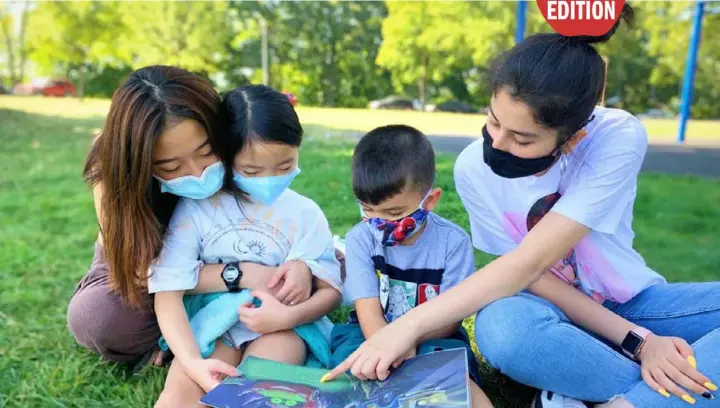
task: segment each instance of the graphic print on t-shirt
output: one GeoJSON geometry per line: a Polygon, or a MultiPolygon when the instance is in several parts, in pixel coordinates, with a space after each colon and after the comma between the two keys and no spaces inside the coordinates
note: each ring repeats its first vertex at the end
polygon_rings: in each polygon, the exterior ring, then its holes
{"type": "Polygon", "coordinates": [[[438,295],[440,291],[440,286],[431,284],[420,284],[418,292],[418,305],[426,302],[432,299],[438,295]]]}
{"type": "MultiPolygon", "coordinates": [[[[237,255],[235,259],[267,265],[278,265],[283,262],[291,247],[291,242],[283,233],[269,224],[258,219],[237,218],[228,220],[224,225],[213,225],[203,240],[205,248],[222,248],[227,257],[228,250],[237,255]]],[[[206,253],[206,255],[212,256],[214,254],[206,253]]]]}
{"type": "Polygon", "coordinates": [[[438,295],[444,269],[401,269],[387,263],[383,256],[374,256],[373,260],[380,285],[380,300],[386,319],[391,322],[397,319],[419,304],[431,299],[438,295]]]}
{"type": "MultiPolygon", "coordinates": [[[[579,276],[580,271],[575,256],[575,250],[573,247],[568,255],[559,261],[550,269],[556,276],[577,289],[599,301],[603,300],[601,296],[590,289],[584,288],[579,276]]],[[[533,204],[528,212],[526,220],[527,230],[529,231],[548,213],[561,197],[560,193],[556,192],[540,198],[533,204]]]]}

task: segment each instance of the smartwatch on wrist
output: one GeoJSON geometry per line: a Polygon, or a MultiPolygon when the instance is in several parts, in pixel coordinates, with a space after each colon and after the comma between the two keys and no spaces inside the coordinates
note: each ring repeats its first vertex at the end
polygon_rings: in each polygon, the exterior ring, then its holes
{"type": "Polygon", "coordinates": [[[243,274],[241,270],[238,262],[233,262],[225,265],[221,273],[221,277],[230,293],[237,292],[240,290],[240,281],[243,274]]]}
{"type": "Polygon", "coordinates": [[[649,330],[641,327],[636,327],[627,334],[625,338],[621,344],[621,348],[624,353],[629,357],[635,359],[639,359],[639,355],[649,335],[652,334],[649,330]]]}

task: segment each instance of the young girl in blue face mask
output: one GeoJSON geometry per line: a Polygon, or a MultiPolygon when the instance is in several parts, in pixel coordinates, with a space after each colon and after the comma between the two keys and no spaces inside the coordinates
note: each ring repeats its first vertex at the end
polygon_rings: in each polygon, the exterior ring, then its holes
{"type": "Polygon", "coordinates": [[[184,199],[180,201],[171,221],[161,254],[152,269],[147,288],[155,295],[156,315],[165,340],[176,357],[168,375],[163,393],[155,406],[162,407],[194,406],[205,393],[217,385],[222,376],[235,374],[237,365],[248,355],[296,365],[303,364],[310,353],[306,347],[307,338],[301,338],[295,327],[315,322],[319,333],[329,334],[328,320],[322,318],[339,305],[341,287],[340,270],[327,220],[316,203],[288,188],[300,171],[298,160],[303,131],[295,112],[286,96],[266,86],[245,86],[228,93],[222,103],[228,131],[218,142],[218,153],[223,163],[225,187],[222,192],[202,200],[184,199]],[[184,293],[195,288],[199,269],[204,263],[225,264],[221,274],[229,292],[243,292],[241,261],[280,267],[279,279],[288,279],[309,269],[313,276],[315,290],[308,300],[300,303],[301,293],[273,293],[253,292],[252,297],[261,302],[241,304],[231,326],[214,342],[212,355],[205,360],[201,355],[204,345],[196,343],[205,335],[194,324],[191,330],[183,300],[184,293]]]}

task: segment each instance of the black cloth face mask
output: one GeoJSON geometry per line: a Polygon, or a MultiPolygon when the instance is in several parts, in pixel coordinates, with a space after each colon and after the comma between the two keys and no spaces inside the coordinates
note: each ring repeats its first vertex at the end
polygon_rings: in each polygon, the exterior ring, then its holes
{"type": "Polygon", "coordinates": [[[501,177],[511,179],[531,176],[549,169],[555,162],[560,149],[558,148],[547,156],[536,158],[521,158],[499,149],[492,147],[493,140],[488,131],[486,126],[482,127],[483,143],[483,155],[484,161],[491,169],[496,174],[501,177]]]}

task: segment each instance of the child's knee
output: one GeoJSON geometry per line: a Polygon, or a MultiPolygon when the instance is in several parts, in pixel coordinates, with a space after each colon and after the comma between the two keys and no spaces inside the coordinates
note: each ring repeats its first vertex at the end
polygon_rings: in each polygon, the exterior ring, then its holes
{"type": "Polygon", "coordinates": [[[468,377],[469,387],[471,400],[471,404],[472,408],[494,408],[490,400],[482,389],[473,381],[468,377]]]}
{"type": "Polygon", "coordinates": [[[178,373],[169,373],[162,391],[154,407],[155,408],[186,408],[202,406],[198,402],[205,394],[203,390],[189,377],[185,375],[172,375],[178,373]]]}
{"type": "Polygon", "coordinates": [[[154,406],[154,408],[164,408],[191,407],[195,406],[190,402],[182,395],[182,391],[174,387],[170,388],[166,387],[161,393],[159,397],[154,406]]]}
{"type": "Polygon", "coordinates": [[[299,365],[304,363],[307,355],[307,348],[305,342],[293,331],[289,330],[266,334],[255,340],[249,345],[246,351],[246,356],[248,355],[293,365],[299,365]]]}

